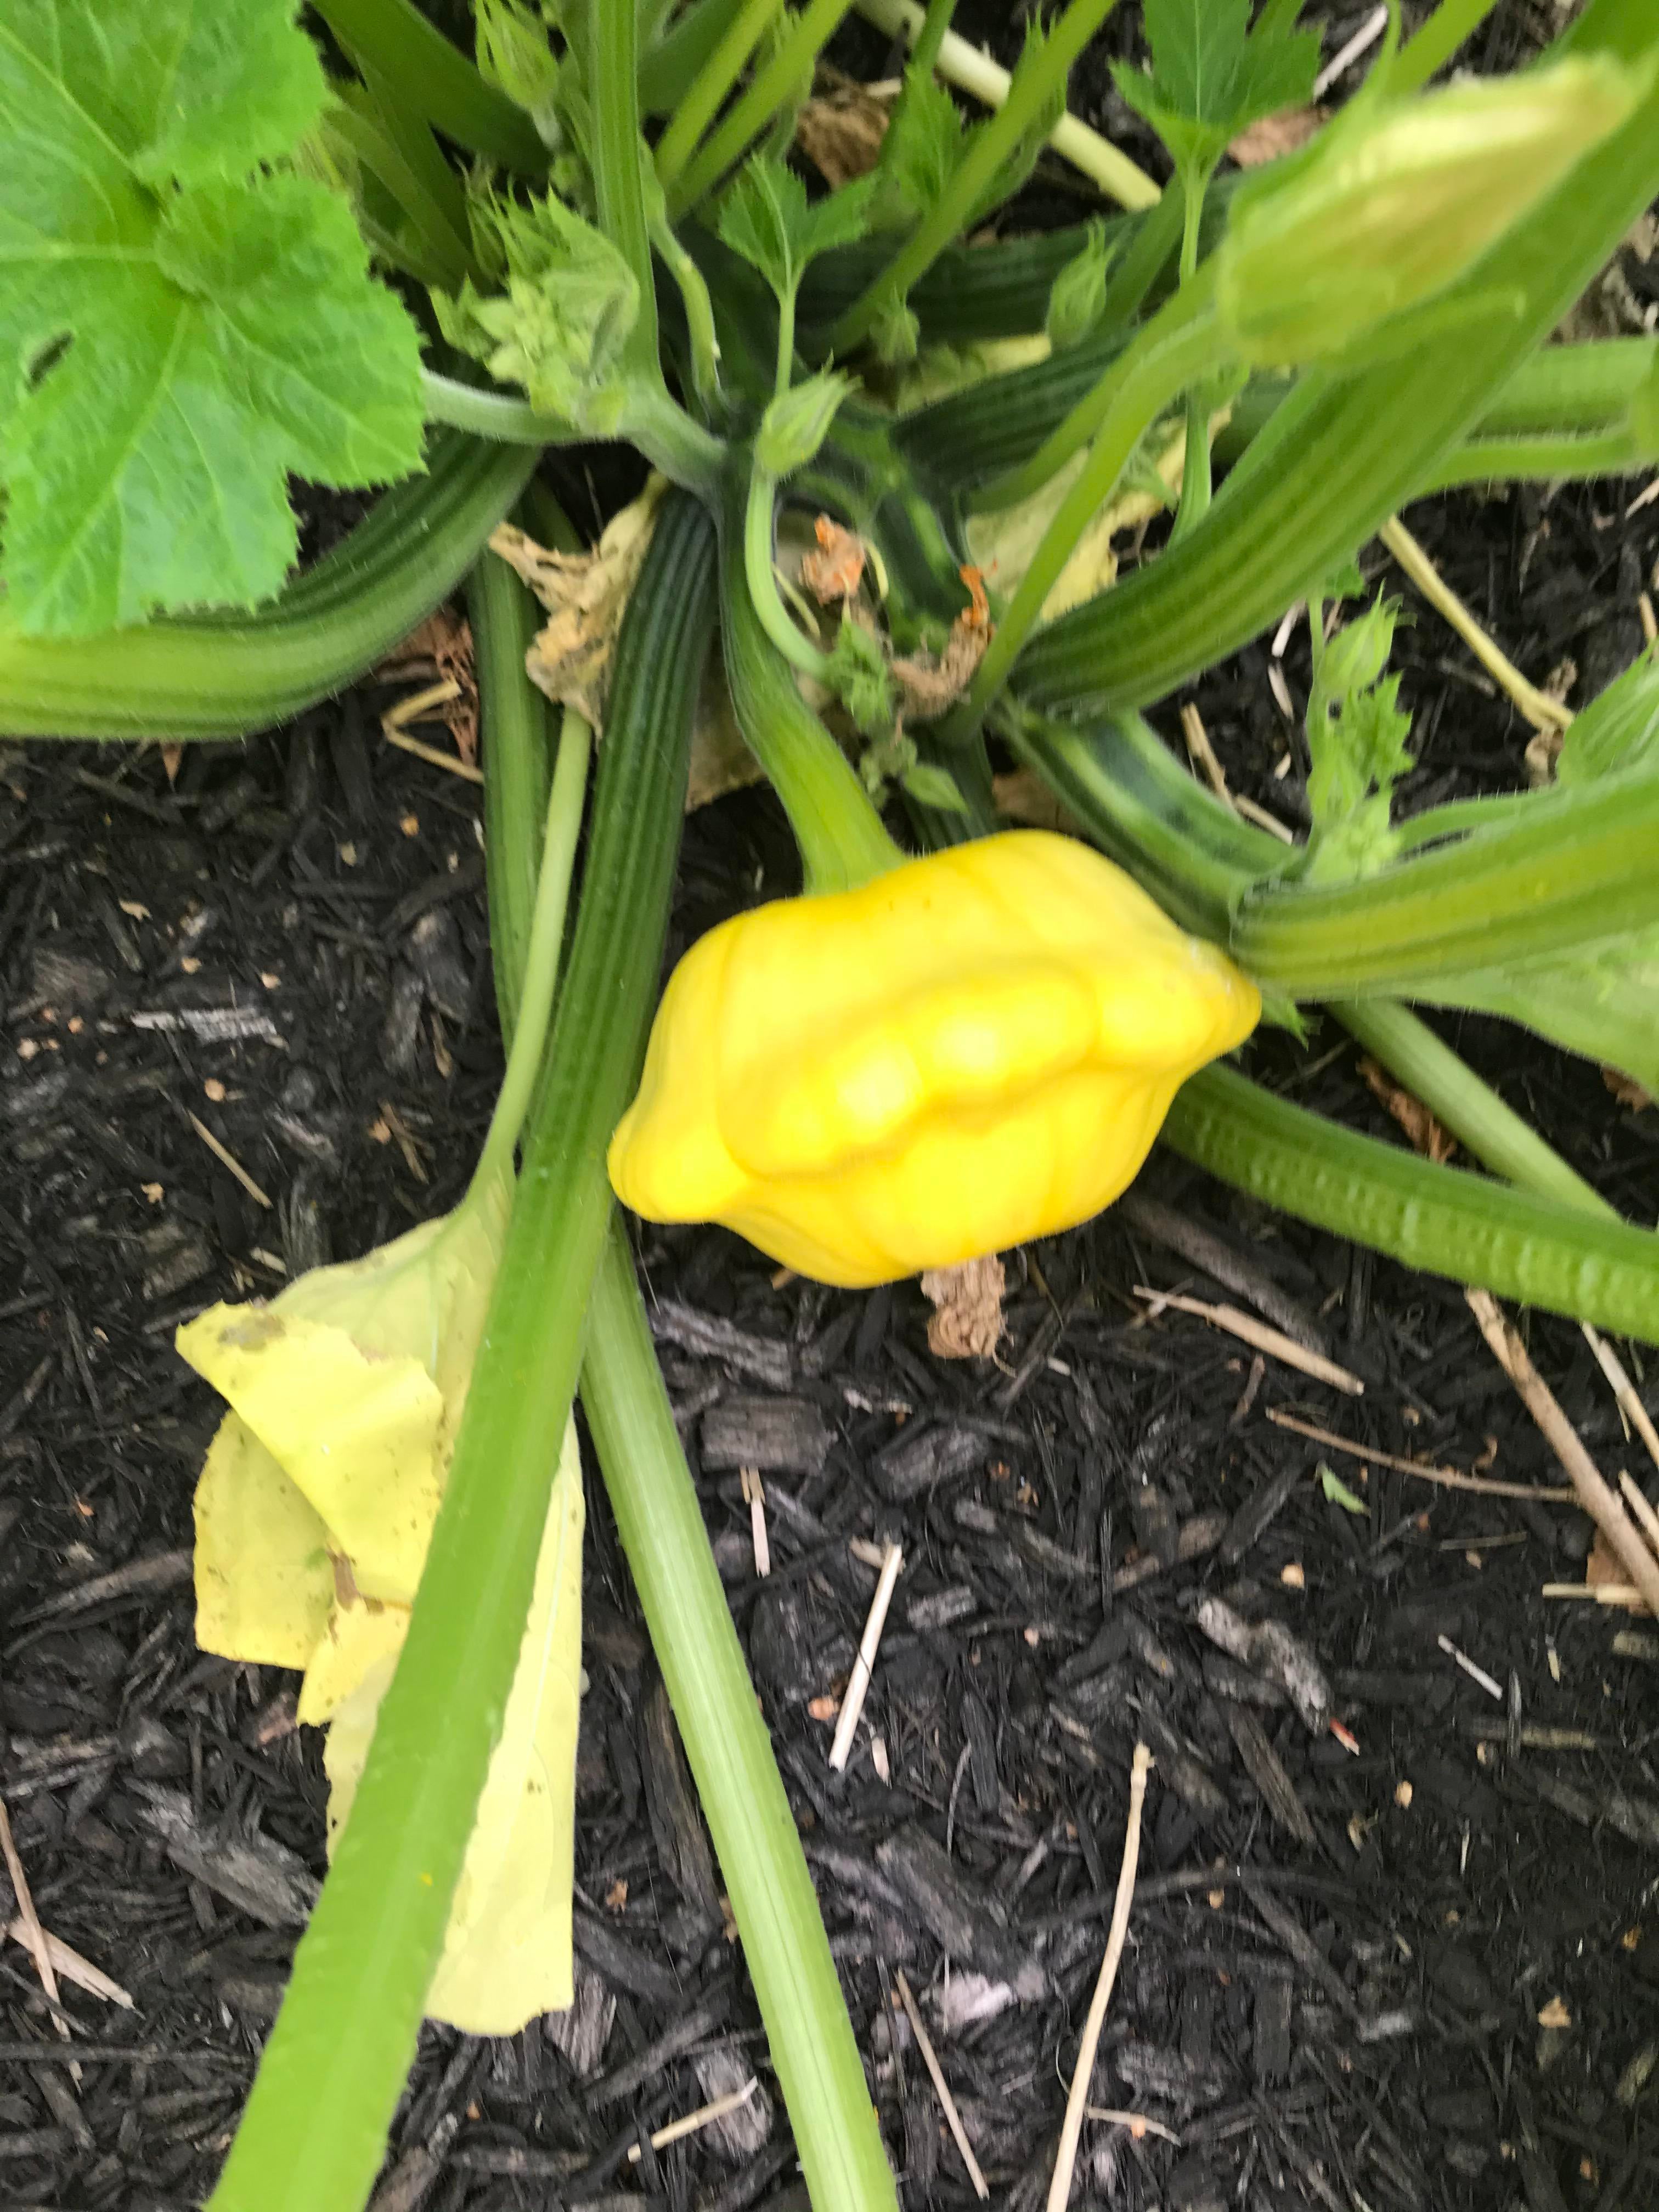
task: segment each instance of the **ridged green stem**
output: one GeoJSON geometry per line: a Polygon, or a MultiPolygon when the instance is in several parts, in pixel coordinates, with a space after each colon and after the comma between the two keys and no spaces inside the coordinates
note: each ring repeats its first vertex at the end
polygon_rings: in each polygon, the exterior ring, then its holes
{"type": "Polygon", "coordinates": [[[713,527],[691,501],[666,501],[618,641],[585,885],[550,1054],[476,1368],[405,1644],[382,1705],[366,1767],[213,2203],[213,2212],[356,2212],[368,2198],[405,2072],[519,1651],[556,1461],[575,1387],[589,1297],[611,1212],[605,1149],[635,1085],[653,999],[683,810],[690,720],[712,624],[714,594],[713,527]]]}
{"type": "Polygon", "coordinates": [[[1365,1137],[1286,1102],[1231,1070],[1212,1066],[1182,1085],[1164,1125],[1162,1139],[1180,1155],[1267,1205],[1416,1268],[1646,1341],[1659,1344],[1659,1236],[1474,1174],[1428,1162],[1398,1146],[1365,1137]]]}
{"type": "Polygon", "coordinates": [[[276,725],[338,690],[374,665],[453,590],[535,471],[537,449],[487,443],[449,432],[433,441],[427,474],[393,488],[340,547],[289,585],[269,606],[240,617],[159,619],[88,648],[84,643],[25,638],[0,621],[0,727],[16,736],[182,740],[234,736],[276,725]]]}
{"type": "Polygon", "coordinates": [[[807,890],[816,892],[848,889],[899,864],[904,857],[888,836],[854,771],[816,714],[801,696],[786,659],[767,632],[749,586],[746,501],[741,485],[732,484],[727,490],[721,531],[721,639],[729,690],[739,728],[779,796],[802,853],[807,890]]]}
{"type": "MultiPolygon", "coordinates": [[[[1505,292],[1522,303],[1518,315],[1463,320],[1454,334],[1356,374],[1321,368],[1304,374],[1222,486],[1206,519],[1185,540],[1103,594],[1051,624],[1025,648],[1014,682],[1030,703],[1069,713],[1112,711],[1152,702],[1249,641],[1332,572],[1427,481],[1484,414],[1523,356],[1554,326],[1659,187],[1659,88],[1655,88],[1625,126],[1581,162],[1566,181],[1483,259],[1450,300],[1505,292]]],[[[1637,58],[1654,39],[1652,8],[1622,0],[1595,0],[1574,30],[1575,49],[1637,58]]]]}
{"type": "Polygon", "coordinates": [[[598,225],[632,270],[638,289],[637,314],[623,348],[623,360],[635,377],[647,384],[661,384],[654,277],[642,168],[648,157],[641,134],[638,87],[638,19],[635,6],[596,0],[587,9],[589,82],[591,95],[591,161],[598,225]]]}
{"type": "MultiPolygon", "coordinates": [[[[540,872],[540,845],[530,825],[542,824],[547,814],[557,710],[525,677],[525,656],[540,625],[540,611],[532,594],[507,562],[486,553],[475,564],[465,586],[479,702],[484,779],[484,848],[492,942],[514,947],[520,968],[526,957],[540,872]]],[[[494,962],[494,984],[503,1037],[510,1041],[521,981],[510,977],[499,953],[494,962]]],[[[529,526],[522,503],[514,518],[529,526]]]]}

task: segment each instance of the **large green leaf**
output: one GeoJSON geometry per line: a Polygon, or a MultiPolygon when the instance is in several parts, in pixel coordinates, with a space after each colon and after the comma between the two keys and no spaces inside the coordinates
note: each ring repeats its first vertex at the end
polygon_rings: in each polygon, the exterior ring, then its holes
{"type": "Polygon", "coordinates": [[[258,168],[290,149],[317,118],[325,88],[315,52],[293,23],[289,0],[13,0],[0,16],[0,475],[6,490],[5,574],[11,614],[27,634],[76,635],[137,621],[156,608],[253,605],[276,592],[295,554],[296,532],[285,488],[290,472],[335,485],[363,485],[404,475],[419,465],[422,432],[418,337],[395,297],[368,277],[365,252],[346,208],[317,184],[258,168]]]}

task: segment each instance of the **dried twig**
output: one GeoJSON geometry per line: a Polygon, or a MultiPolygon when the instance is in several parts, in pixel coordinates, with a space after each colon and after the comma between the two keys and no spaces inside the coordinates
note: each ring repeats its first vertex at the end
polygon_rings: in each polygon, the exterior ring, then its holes
{"type": "Polygon", "coordinates": [[[758,1469],[745,1467],[739,1469],[742,1494],[750,1509],[753,1556],[757,1577],[764,1578],[770,1574],[769,1540],[765,1513],[765,1492],[758,1469]]]}
{"type": "Polygon", "coordinates": [[[271,1211],[273,1202],[248,1172],[210,1129],[193,1113],[187,1110],[187,1118],[200,1139],[260,1207],[271,1211]]]}
{"type": "Polygon", "coordinates": [[[1133,1295],[1151,1301],[1147,1318],[1155,1319],[1166,1307],[1200,1317],[1272,1357],[1352,1396],[1364,1395],[1364,1385],[1362,1378],[1230,1304],[1214,1304],[1170,1291],[1164,1291],[1137,1285],[1133,1295]]]}
{"type": "Polygon", "coordinates": [[[1583,1334],[1614,1395],[1615,1400],[1629,1426],[1639,1436],[1656,1466],[1659,1468],[1659,1433],[1615,1352],[1588,1322],[1581,1324],[1583,1334]]]}
{"type": "Polygon", "coordinates": [[[1505,1694],[1503,1686],[1463,1652],[1443,1633],[1437,1637],[1437,1648],[1450,1658],[1467,1675],[1496,1700],[1502,1703],[1505,1694]]]}
{"type": "Polygon", "coordinates": [[[1175,2131],[1161,2122],[1148,2116],[1127,2110],[1088,2106],[1085,2117],[1094,2122],[1123,2125],[1136,2140],[1151,2134],[1179,2148],[1182,2139],[1175,2131]]]}
{"type": "Polygon", "coordinates": [[[1268,1421],[1361,1462],[1385,1467],[1443,1487],[1540,1503],[1576,1504],[1577,1493],[1571,1488],[1511,1483],[1499,1479],[1478,1476],[1453,1468],[1422,1464],[1379,1449],[1360,1444],[1273,1407],[1266,1413],[1268,1421]]]}
{"type": "MultiPolygon", "coordinates": [[[[124,2009],[135,2009],[135,2000],[128,1990],[49,1930],[43,1930],[48,1954],[61,1984],[68,1983],[124,2009]]],[[[33,1954],[30,1931],[20,1915],[4,1924],[3,1935],[33,1954]]]]}
{"type": "Polygon", "coordinates": [[[1129,1806],[1122,1860],[1107,1946],[1083,2033],[1069,2094],[1056,2161],[1046,2203],[1046,2212],[1063,2212],[1069,2197],[1081,2127],[1087,2106],[1087,2092],[1107,2009],[1125,1942],[1136,1874],[1146,1778],[1153,1761],[1146,1744],[1137,1742],[1131,1766],[1129,1806]]]}
{"type": "Polygon", "coordinates": [[[1626,1504],[1645,1535],[1656,1555],[1659,1557],[1659,1515],[1627,1470],[1620,1469],[1620,1487],[1626,1504]]]}
{"type": "Polygon", "coordinates": [[[48,1938],[36,1912],[27,1878],[13,1836],[9,1814],[3,1801],[0,1801],[0,1847],[16,1899],[17,1916],[24,1932],[24,1942],[33,1956],[58,2034],[64,2040],[70,2039],[70,2030],[61,2009],[59,1988],[48,1938]]]}
{"type": "Polygon", "coordinates": [[[1536,731],[1562,732],[1572,723],[1572,712],[1534,686],[1511,663],[1441,575],[1425,550],[1395,517],[1384,524],[1377,535],[1423,596],[1463,641],[1476,659],[1536,731]]]}
{"type": "Polygon", "coordinates": [[[830,1754],[830,1766],[838,1771],[845,1767],[871,1680],[876,1652],[902,1560],[902,1548],[896,1545],[889,1545],[838,1720],[830,1754]]]}
{"type": "Polygon", "coordinates": [[[1465,1293],[1480,1330],[1571,1480],[1578,1501],[1600,1529],[1652,1612],[1659,1615],[1659,1561],[1595,1465],[1543,1379],[1538,1375],[1516,1332],[1510,1326],[1489,1291],[1470,1288],[1465,1293]]]}
{"type": "Polygon", "coordinates": [[[410,736],[387,717],[382,721],[382,733],[386,742],[427,763],[465,781],[482,785],[484,772],[475,764],[410,736]]]}
{"type": "Polygon", "coordinates": [[[1549,1601],[1592,1602],[1602,1607],[1617,1607],[1631,1611],[1644,1611],[1649,1609],[1643,1592],[1632,1583],[1550,1583],[1541,1586],[1540,1595],[1549,1601]]]}
{"type": "Polygon", "coordinates": [[[895,1983],[914,2036],[978,2198],[988,2202],[989,2189],[966,2135],[963,2122],[902,1969],[896,1971],[895,1983]]]}
{"type": "MultiPolygon", "coordinates": [[[[653,2133],[649,2140],[653,2149],[660,2149],[716,2122],[744,2106],[753,2095],[758,2085],[757,2077],[751,2076],[740,2088],[720,2096],[694,2112],[665,2125],[653,2133]]],[[[627,2155],[629,2161],[637,2164],[641,2154],[638,2143],[630,2145],[627,2155]]]]}

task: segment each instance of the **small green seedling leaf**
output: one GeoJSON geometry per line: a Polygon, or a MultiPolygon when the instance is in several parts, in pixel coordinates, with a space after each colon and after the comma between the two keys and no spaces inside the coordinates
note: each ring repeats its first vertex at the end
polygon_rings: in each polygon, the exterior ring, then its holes
{"type": "Polygon", "coordinates": [[[1556,769],[1557,781],[1564,787],[1580,787],[1608,775],[1640,769],[1659,769],[1659,664],[1645,652],[1577,714],[1564,737],[1556,769]]]}
{"type": "Polygon", "coordinates": [[[902,95],[883,140],[870,213],[872,226],[882,229],[905,228],[925,216],[939,201],[962,157],[965,132],[961,115],[950,94],[933,75],[913,70],[908,75],[902,95]]]}
{"type": "Polygon", "coordinates": [[[1108,246],[1103,226],[1096,221],[1089,224],[1083,248],[1060,270],[1051,289],[1046,321],[1046,332],[1054,351],[1064,350],[1084,341],[1100,322],[1105,305],[1107,272],[1115,250],[1108,246]]]}
{"type": "Polygon", "coordinates": [[[291,0],[157,0],[143,7],[98,0],[15,0],[0,22],[0,477],[6,495],[4,553],[9,612],[27,634],[82,636],[185,605],[252,605],[276,593],[297,551],[287,477],[360,487],[404,476],[421,464],[419,337],[396,297],[372,278],[349,208],[312,178],[267,169],[299,144],[320,116],[326,88],[314,48],[294,24],[291,0]]]}
{"type": "Polygon", "coordinates": [[[1321,46],[1316,33],[1293,29],[1293,10],[1270,10],[1251,28],[1249,0],[1145,0],[1145,25],[1153,66],[1148,73],[1119,62],[1113,66],[1118,90],[1162,137],[1188,190],[1202,188],[1230,141],[1249,125],[1286,107],[1305,105],[1311,99],[1321,46]]]}
{"type": "Polygon", "coordinates": [[[1370,1517],[1369,1505],[1340,1480],[1328,1465],[1322,1461],[1316,1469],[1325,1499],[1357,1516],[1370,1517]]]}
{"type": "Polygon", "coordinates": [[[755,156],[740,170],[720,204],[718,224],[720,238],[733,251],[756,268],[781,301],[792,300],[810,263],[818,255],[863,235],[874,185],[872,178],[859,178],[816,203],[809,201],[805,184],[786,163],[769,153],[755,156]]]}
{"type": "MultiPolygon", "coordinates": [[[[862,734],[878,740],[892,736],[897,697],[880,638],[849,615],[842,619],[829,660],[827,678],[862,734]]],[[[914,761],[915,750],[911,746],[909,758],[914,761]]]]}
{"type": "Polygon", "coordinates": [[[1310,880],[1338,880],[1373,872],[1391,859],[1396,844],[1389,817],[1393,786],[1413,763],[1407,745],[1412,724],[1398,705],[1399,678],[1383,676],[1397,619],[1395,609],[1382,600],[1317,648],[1306,725],[1311,762],[1308,793],[1314,820],[1308,872],[1310,880]]]}
{"type": "Polygon", "coordinates": [[[624,258],[604,234],[550,193],[526,203],[501,195],[475,198],[471,214],[481,259],[504,270],[504,291],[485,295],[467,281],[458,295],[432,295],[441,327],[453,345],[483,362],[499,380],[522,385],[536,408],[599,432],[609,414],[606,386],[638,312],[638,285],[624,258]]]}

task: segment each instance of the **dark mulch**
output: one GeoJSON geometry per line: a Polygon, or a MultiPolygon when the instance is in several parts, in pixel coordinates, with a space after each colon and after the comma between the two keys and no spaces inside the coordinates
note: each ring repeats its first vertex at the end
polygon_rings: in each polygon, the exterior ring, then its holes
{"type": "MultiPolygon", "coordinates": [[[[1651,1627],[1538,1595],[1582,1571],[1587,1524],[1562,1509],[1443,1491],[1309,1443],[1269,1418],[1285,1413],[1379,1449],[1547,1485],[1560,1475],[1481,1344],[1459,1293],[1271,1216],[1158,1157],[1131,1206],[1014,1259],[999,1364],[936,1361],[913,1284],[856,1297],[789,1281],[720,1232],[647,1233],[641,1248],[671,1390],[813,1870],[907,2205],[973,2202],[894,1992],[908,1977],[996,2197],[1039,2205],[1115,1887],[1134,1741],[1155,1751],[1141,1884],[1093,2094],[1158,2126],[1089,2125],[1075,2202],[1197,2212],[1232,2205],[1608,2212],[1659,2202],[1659,1942],[1650,1893],[1659,1834],[1651,1627]],[[1352,1750],[1217,1649],[1197,1621],[1206,1597],[1289,1629],[1327,1674],[1352,1750]],[[1355,1400],[1173,1312],[1146,1322],[1137,1284],[1234,1302],[1303,1334],[1364,1380],[1355,1400]],[[845,1677],[876,1577],[864,1553],[893,1539],[907,1561],[849,1771],[829,1771],[827,1705],[845,1677]],[[738,1467],[764,1468],[773,1573],[757,1581],[738,1467]],[[1326,1498],[1321,1461],[1364,1498],[1364,1518],[1326,1498]],[[1457,1668],[1443,1638],[1493,1678],[1496,1698],[1457,1668]]],[[[473,790],[380,744],[373,688],[249,744],[191,748],[173,791],[153,750],[0,747],[0,1785],[43,1922],[131,1992],[131,2010],[66,1986],[60,2043],[23,1949],[0,1948],[0,2202],[63,2212],[171,2212],[204,2198],[222,2158],[323,1861],[319,1745],[292,1725],[292,1678],[198,1655],[187,1584],[191,1486],[220,1408],[170,1349],[179,1321],[384,1240],[460,1192],[499,1073],[473,790]],[[198,1121],[241,1164],[258,1200],[208,1149],[198,1121]]],[[[380,2212],[650,2203],[722,2211],[801,2201],[763,2041],[601,1487],[592,1482],[586,1586],[588,1675],[580,1756],[576,2006],[507,2041],[428,2030],[394,2134],[380,2212]],[[630,2165],[630,2146],[756,2071],[762,2093],[723,2128],[630,2165]]],[[[1630,655],[1659,523],[1617,486],[1449,503],[1413,522],[1534,679],[1571,657],[1582,701],[1630,655]]],[[[1650,1219],[1659,1184],[1659,1115],[1616,1107],[1596,1073],[1492,1023],[1464,1022],[1458,1042],[1615,1201],[1650,1219]]],[[[1421,747],[1418,800],[1514,783],[1526,732],[1426,614],[1401,641],[1421,747]]],[[[689,824],[675,943],[793,879],[779,816],[750,794],[689,824]]],[[[1237,785],[1294,820],[1302,784],[1255,647],[1196,692],[1237,785]]],[[[1647,1475],[1575,1330],[1535,1318],[1533,1352],[1602,1464],[1647,1475]]],[[[1255,1066],[1303,1099],[1388,1132],[1341,1040],[1319,1031],[1305,1052],[1266,1039],[1255,1066]]]]}

